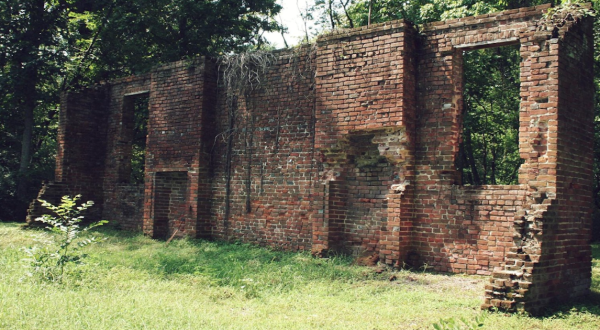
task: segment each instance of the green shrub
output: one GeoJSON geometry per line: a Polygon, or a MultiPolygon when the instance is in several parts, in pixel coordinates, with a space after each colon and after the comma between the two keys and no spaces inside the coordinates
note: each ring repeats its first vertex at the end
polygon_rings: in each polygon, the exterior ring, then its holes
{"type": "Polygon", "coordinates": [[[480,314],[472,320],[468,320],[464,318],[461,318],[458,320],[454,318],[445,319],[441,319],[436,323],[433,324],[433,328],[437,330],[472,330],[477,329],[483,327],[483,322],[485,318],[485,314],[480,314]]]}
{"type": "Polygon", "coordinates": [[[43,232],[37,235],[36,240],[38,244],[23,249],[27,255],[27,267],[31,270],[27,275],[31,277],[38,276],[45,280],[62,282],[67,266],[81,264],[86,255],[78,251],[83,247],[96,242],[96,237],[81,237],[82,233],[108,222],[104,220],[80,227],[84,217],[81,213],[94,205],[93,201],[89,201],[77,206],[77,202],[82,196],[78,195],[73,198],[69,196],[62,196],[60,205],[56,206],[44,200],[39,200],[43,206],[52,211],[55,215],[46,214],[35,220],[49,225],[45,227],[51,232],[43,232]]]}

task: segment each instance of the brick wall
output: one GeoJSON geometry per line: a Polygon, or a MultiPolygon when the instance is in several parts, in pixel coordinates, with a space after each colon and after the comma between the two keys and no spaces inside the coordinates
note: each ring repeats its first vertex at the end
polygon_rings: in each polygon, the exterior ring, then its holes
{"type": "Polygon", "coordinates": [[[107,89],[104,85],[77,92],[65,93],[61,96],[61,107],[57,139],[57,153],[55,175],[55,182],[46,183],[37,197],[30,206],[27,217],[27,222],[32,225],[34,220],[46,211],[39,203],[37,199],[46,200],[56,205],[60,202],[60,196],[69,194],[73,197],[78,194],[82,195],[82,202],[90,200],[95,201],[95,206],[86,212],[87,220],[99,220],[101,216],[103,207],[103,199],[102,178],[105,172],[106,130],[107,129],[105,108],[107,103],[107,89]]]}
{"type": "Polygon", "coordinates": [[[315,119],[314,74],[316,66],[314,49],[310,47],[301,47],[295,50],[274,52],[266,71],[260,79],[260,87],[243,90],[230,90],[224,85],[219,86],[219,97],[216,112],[215,138],[211,141],[212,159],[212,232],[215,238],[236,239],[295,250],[311,249],[311,219],[316,211],[314,206],[318,191],[314,142],[315,119]]]}
{"type": "Polygon", "coordinates": [[[593,91],[590,67],[592,67],[591,20],[585,20],[574,27],[572,22],[558,29],[547,29],[542,24],[523,33],[521,37],[521,51],[523,59],[521,73],[521,82],[522,109],[520,135],[520,152],[526,163],[520,168],[519,181],[527,185],[528,191],[524,207],[517,212],[514,223],[514,245],[507,254],[504,269],[494,272],[490,284],[486,288],[486,306],[490,304],[502,308],[538,311],[551,302],[560,302],[571,298],[583,296],[589,292],[591,268],[591,252],[589,243],[591,238],[592,177],[593,123],[593,91]]]}
{"type": "Polygon", "coordinates": [[[152,220],[152,235],[156,238],[167,239],[179,233],[185,233],[186,225],[186,221],[189,221],[187,212],[188,182],[188,173],[183,171],[177,172],[156,172],[153,189],[154,201],[152,208],[154,217],[152,220]]]}
{"type": "Polygon", "coordinates": [[[209,235],[206,216],[208,207],[206,199],[210,190],[207,179],[209,170],[209,150],[212,138],[212,100],[214,92],[214,62],[205,58],[200,58],[194,61],[179,61],[152,71],[147,145],[143,228],[144,232],[154,237],[164,237],[163,229],[156,231],[164,220],[163,206],[169,205],[169,236],[177,227],[179,235],[188,235],[193,237],[209,235]],[[168,200],[175,194],[162,191],[164,186],[173,191],[184,189],[187,193],[175,202],[168,200]],[[172,223],[176,213],[178,218],[176,224],[172,223]]]}
{"type": "Polygon", "coordinates": [[[109,103],[106,109],[108,113],[106,170],[103,178],[104,202],[103,219],[109,219],[111,224],[129,230],[140,230],[143,216],[143,185],[130,183],[133,130],[133,110],[132,99],[141,95],[147,95],[150,90],[151,74],[134,76],[112,81],[110,85],[109,103]]]}
{"type": "Polygon", "coordinates": [[[320,253],[328,250],[350,252],[358,254],[377,252],[386,263],[391,264],[404,258],[410,238],[412,211],[412,184],[414,174],[415,86],[415,31],[407,22],[395,22],[362,29],[335,32],[320,38],[318,42],[316,85],[316,145],[322,165],[319,172],[324,204],[316,206],[323,211],[313,224],[313,252],[320,253]],[[392,185],[402,186],[403,194],[391,189],[392,185]]]}
{"type": "Polygon", "coordinates": [[[423,37],[418,66],[418,101],[419,117],[417,127],[415,212],[412,250],[421,260],[439,271],[464,272],[471,274],[489,274],[497,267],[501,267],[506,253],[513,245],[511,228],[515,211],[523,205],[526,186],[499,186],[463,187],[456,166],[462,126],[463,100],[463,81],[462,56],[464,51],[480,48],[496,47],[518,43],[522,32],[529,29],[541,17],[540,10],[548,6],[510,10],[499,13],[433,23],[423,28],[423,37]]]}
{"type": "Polygon", "coordinates": [[[546,251],[549,256],[546,261],[547,268],[543,269],[546,282],[541,285],[552,293],[546,297],[558,301],[563,301],[589,293],[591,268],[591,247],[589,243],[591,236],[591,222],[589,221],[593,205],[592,190],[593,160],[594,126],[593,102],[595,93],[592,82],[593,52],[592,20],[589,19],[576,26],[571,26],[561,31],[562,37],[558,44],[559,65],[558,78],[559,82],[558,103],[558,161],[556,174],[557,188],[557,223],[550,225],[547,231],[543,233],[546,251]],[[572,134],[579,131],[583,134],[572,134]]]}
{"type": "Polygon", "coordinates": [[[419,35],[409,23],[398,21],[336,32],[320,37],[314,45],[262,54],[264,64],[248,63],[257,75],[248,84],[228,84],[226,64],[205,58],[171,63],[144,75],[120,79],[102,87],[66,95],[62,106],[57,163],[57,182],[48,184],[40,195],[57,196],[59,192],[95,187],[104,206],[102,215],[128,229],[142,229],[146,234],[163,239],[183,235],[250,242],[292,250],[311,250],[314,254],[347,253],[359,256],[376,254],[385,265],[421,267],[424,263],[438,271],[490,275],[484,306],[535,311],[553,300],[576,297],[588,293],[591,267],[590,236],[592,110],[593,86],[590,71],[592,50],[590,21],[576,22],[548,29],[539,22],[548,5],[434,23],[421,27],[419,35]],[[519,185],[463,186],[456,164],[462,129],[463,99],[463,51],[506,45],[521,45],[521,96],[519,150],[524,163],[519,169],[519,185]],[[128,183],[131,160],[131,97],[149,94],[149,116],[144,185],[128,183]]]}

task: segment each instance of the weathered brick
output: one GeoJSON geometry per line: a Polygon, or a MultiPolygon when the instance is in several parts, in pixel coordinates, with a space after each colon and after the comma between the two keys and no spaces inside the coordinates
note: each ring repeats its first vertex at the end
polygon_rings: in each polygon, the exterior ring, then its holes
{"type": "MultiPolygon", "coordinates": [[[[419,266],[426,264],[439,271],[491,275],[491,285],[486,286],[485,306],[535,311],[554,299],[572,298],[588,293],[591,267],[590,226],[593,107],[591,24],[589,20],[575,21],[559,28],[557,36],[537,26],[547,5],[424,25],[419,36],[411,25],[401,20],[322,35],[314,45],[272,52],[272,61],[253,88],[238,90],[223,85],[217,62],[207,58],[171,63],[144,75],[125,78],[62,96],[55,183],[48,183],[40,193],[41,198],[55,199],[66,193],[81,193],[97,202],[99,213],[126,229],[139,230],[159,239],[183,235],[250,242],[293,250],[311,250],[322,257],[329,252],[351,253],[359,256],[376,254],[385,264],[419,266]],[[519,185],[462,186],[456,166],[462,123],[462,51],[520,43],[521,96],[519,150],[524,162],[519,171],[519,185]],[[133,185],[125,180],[131,165],[131,133],[128,96],[149,93],[149,117],[144,185],[133,185]]],[[[29,222],[43,210],[34,202],[30,210],[29,222]]]]}

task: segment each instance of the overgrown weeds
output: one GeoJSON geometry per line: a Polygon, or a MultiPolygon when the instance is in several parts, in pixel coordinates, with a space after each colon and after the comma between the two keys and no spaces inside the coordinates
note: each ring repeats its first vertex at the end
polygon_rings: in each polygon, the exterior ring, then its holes
{"type": "MultiPolygon", "coordinates": [[[[479,309],[486,278],[480,277],[387,270],[378,275],[374,269],[352,265],[351,260],[341,256],[325,259],[315,259],[307,253],[290,253],[248,245],[188,239],[174,240],[169,245],[142,236],[101,227],[95,234],[102,242],[81,248],[81,252],[87,254],[86,265],[80,266],[76,277],[70,276],[69,281],[78,285],[48,285],[42,281],[17,281],[22,274],[21,248],[27,244],[31,231],[20,231],[17,225],[1,223],[0,229],[0,329],[243,329],[433,329],[433,324],[451,319],[473,321],[482,313],[479,309]]],[[[498,313],[485,313],[484,329],[598,329],[600,317],[592,302],[582,302],[541,318],[498,313]]],[[[594,248],[595,262],[599,259],[599,248],[594,248]]],[[[594,277],[600,276],[594,267],[594,277]]]]}

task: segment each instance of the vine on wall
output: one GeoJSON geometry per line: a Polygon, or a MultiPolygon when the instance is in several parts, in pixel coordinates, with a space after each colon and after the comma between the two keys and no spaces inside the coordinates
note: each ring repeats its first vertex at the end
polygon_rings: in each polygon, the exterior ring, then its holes
{"type": "MultiPolygon", "coordinates": [[[[231,202],[234,171],[234,157],[239,154],[236,151],[235,135],[242,134],[243,146],[241,152],[245,157],[248,164],[244,174],[245,211],[251,213],[252,167],[257,160],[254,154],[255,144],[261,141],[254,136],[260,110],[275,108],[273,132],[275,136],[272,152],[278,153],[282,128],[287,127],[289,116],[294,114],[291,109],[305,107],[308,103],[312,108],[311,118],[306,131],[314,145],[314,121],[315,115],[314,86],[316,45],[302,45],[290,51],[276,52],[256,51],[224,56],[218,59],[219,73],[219,82],[225,92],[224,103],[227,114],[227,126],[217,136],[226,147],[224,168],[225,176],[224,228],[228,230],[232,207],[231,202]],[[310,93],[299,91],[298,86],[308,82],[310,93]],[[281,95],[282,87],[291,98],[277,98],[273,100],[273,96],[281,95]],[[277,77],[270,74],[279,74],[279,81],[286,85],[276,85],[270,80],[277,77]],[[271,72],[275,64],[280,72],[271,72]]],[[[262,162],[260,173],[265,173],[266,162],[262,162]]],[[[256,190],[262,192],[262,188],[256,190]]]]}

